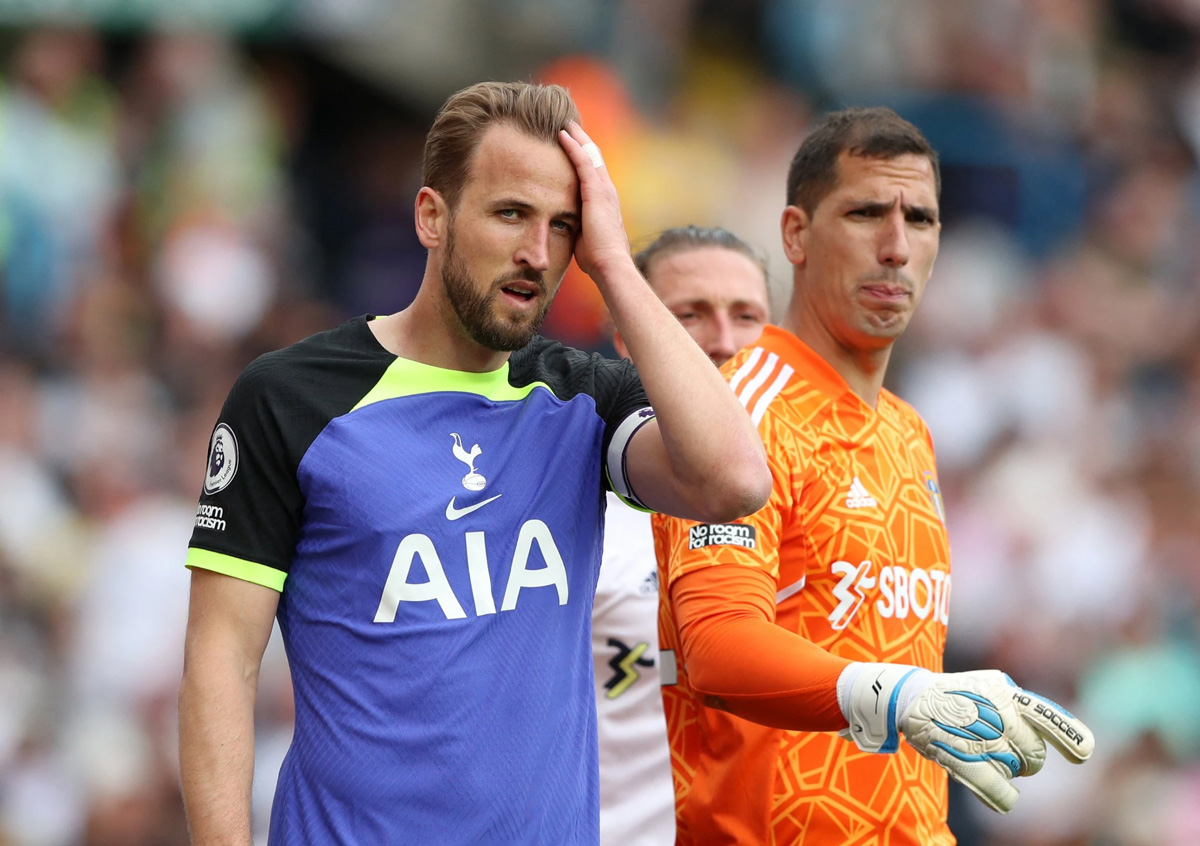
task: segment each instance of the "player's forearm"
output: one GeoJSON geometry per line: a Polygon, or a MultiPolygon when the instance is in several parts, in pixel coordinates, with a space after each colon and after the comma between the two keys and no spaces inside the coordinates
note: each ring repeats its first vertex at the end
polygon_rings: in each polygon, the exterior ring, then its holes
{"type": "Polygon", "coordinates": [[[711,630],[688,641],[683,649],[692,687],[709,705],[760,724],[797,731],[839,731],[847,726],[838,704],[835,683],[845,663],[795,634],[765,621],[744,618],[727,620],[711,630]]]}
{"type": "Polygon", "coordinates": [[[247,676],[238,667],[189,656],[189,666],[185,673],[179,697],[181,785],[193,846],[248,846],[252,843],[250,807],[254,752],[253,710],[257,675],[247,676]]]}
{"type": "Polygon", "coordinates": [[[772,619],[774,597],[763,572],[730,564],[688,573],[670,587],[670,599],[678,626],[680,645],[691,688],[709,705],[761,724],[784,729],[810,731],[836,731],[847,727],[837,699],[837,679],[849,662],[831,654],[797,634],[777,626],[772,619]]]}
{"type": "Polygon", "coordinates": [[[682,495],[690,517],[711,522],[731,520],[759,509],[770,495],[771,480],[762,443],[746,411],[713,364],[642,279],[631,262],[611,268],[597,282],[656,413],[667,465],[675,480],[674,491],[682,495]]]}

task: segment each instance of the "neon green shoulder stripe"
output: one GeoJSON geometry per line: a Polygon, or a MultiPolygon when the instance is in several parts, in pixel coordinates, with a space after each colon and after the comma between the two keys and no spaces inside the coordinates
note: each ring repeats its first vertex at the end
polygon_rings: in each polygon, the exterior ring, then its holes
{"type": "Polygon", "coordinates": [[[653,514],[658,513],[653,510],[618,492],[616,488],[612,483],[611,475],[606,467],[604,473],[605,477],[608,481],[609,488],[618,498],[623,503],[629,507],[637,511],[649,514],[653,514]]]}
{"type": "Polygon", "coordinates": [[[285,572],[263,565],[220,553],[189,546],[185,566],[189,568],[197,568],[209,570],[270,588],[281,592],[287,576],[285,572]]]}
{"type": "Polygon", "coordinates": [[[354,407],[352,412],[382,400],[439,392],[473,393],[494,401],[510,401],[523,399],[537,387],[550,388],[544,383],[536,382],[520,387],[513,387],[508,381],[509,369],[507,361],[497,370],[480,373],[449,370],[397,357],[374,386],[354,407]]]}

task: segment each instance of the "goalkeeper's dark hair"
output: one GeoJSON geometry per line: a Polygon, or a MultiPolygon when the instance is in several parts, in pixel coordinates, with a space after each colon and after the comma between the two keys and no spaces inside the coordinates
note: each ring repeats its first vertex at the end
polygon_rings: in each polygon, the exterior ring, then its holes
{"type": "Polygon", "coordinates": [[[814,128],[801,144],[790,165],[787,180],[787,204],[798,206],[811,216],[821,200],[833,190],[839,178],[838,163],[843,152],[868,158],[887,160],[910,154],[927,158],[932,166],[936,196],[940,197],[941,179],[938,155],[924,135],[917,127],[888,107],[856,107],[828,113],[814,128]]]}

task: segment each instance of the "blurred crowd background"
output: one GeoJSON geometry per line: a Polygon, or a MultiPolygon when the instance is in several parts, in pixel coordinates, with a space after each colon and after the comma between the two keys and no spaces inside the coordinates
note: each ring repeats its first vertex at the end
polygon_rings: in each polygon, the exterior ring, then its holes
{"type": "MultiPolygon", "coordinates": [[[[1078,770],[1052,758],[1007,818],[955,793],[951,820],[963,846],[1198,846],[1200,839],[1200,4],[1184,0],[177,0],[0,0],[0,845],[172,846],[187,843],[176,777],[175,708],[189,580],[183,565],[212,426],[229,385],[250,358],[359,313],[398,310],[412,297],[425,261],[410,219],[424,134],[436,108],[451,91],[484,78],[525,78],[569,84],[620,188],[633,246],[673,224],[725,225],[768,252],[780,312],[791,275],[778,244],[786,167],[812,116],[832,106],[886,103],[919,125],[943,155],[943,248],[921,311],[898,348],[888,384],[926,415],[935,436],[954,558],[948,669],[996,666],[1072,708],[1097,730],[1096,759],[1078,770]]],[[[260,839],[292,713],[285,660],[273,642],[262,678],[255,804],[260,839]]],[[[586,279],[571,271],[545,331],[580,347],[611,352],[602,303],[586,279]]]]}

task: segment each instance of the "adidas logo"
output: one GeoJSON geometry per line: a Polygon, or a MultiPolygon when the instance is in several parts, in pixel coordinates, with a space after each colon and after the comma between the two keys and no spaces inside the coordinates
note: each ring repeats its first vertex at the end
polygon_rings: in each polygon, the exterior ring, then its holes
{"type": "Polygon", "coordinates": [[[878,503],[870,494],[856,475],[853,479],[845,504],[847,508],[854,508],[877,507],[878,503]]]}

